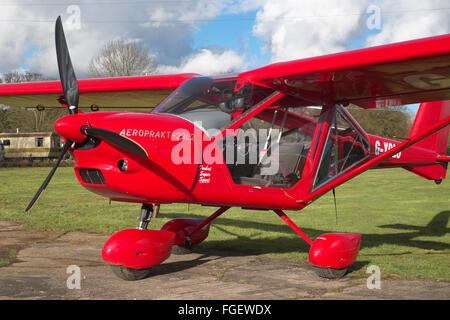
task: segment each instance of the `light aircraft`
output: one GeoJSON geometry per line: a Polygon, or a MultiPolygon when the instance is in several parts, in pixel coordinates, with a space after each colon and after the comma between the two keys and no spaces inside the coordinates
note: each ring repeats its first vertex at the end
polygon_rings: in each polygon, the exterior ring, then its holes
{"type": "Polygon", "coordinates": [[[48,184],[65,153],[70,152],[76,160],[74,171],[79,182],[88,190],[114,201],[142,203],[138,228],[118,231],[108,239],[102,250],[102,257],[122,279],[135,280],[146,277],[152,267],[161,263],[170,256],[173,247],[188,249],[206,240],[211,222],[232,207],[273,211],[310,245],[309,260],[321,277],[341,278],[358,256],[361,234],[328,233],[311,240],[286,214],[284,210],[301,210],[324,194],[369,169],[378,168],[402,168],[438,184],[446,177],[447,165],[450,159],[446,154],[450,115],[450,35],[445,35],[275,64],[237,74],[210,76],[194,74],[159,75],[77,80],[70,58],[60,17],[56,24],[56,48],[61,81],[51,81],[0,85],[0,103],[13,106],[44,108],[65,106],[69,114],[56,121],[55,129],[65,140],[59,159],[26,209],[29,211],[48,184]],[[412,104],[421,103],[409,136],[399,141],[367,134],[345,107],[351,104],[366,109],[412,104]],[[169,221],[159,230],[148,230],[155,204],[194,203],[219,208],[207,219],[179,218],[169,221]],[[149,113],[98,110],[119,108],[152,108],[159,98],[160,103],[149,113]],[[82,112],[87,108],[94,112],[82,112]]]}

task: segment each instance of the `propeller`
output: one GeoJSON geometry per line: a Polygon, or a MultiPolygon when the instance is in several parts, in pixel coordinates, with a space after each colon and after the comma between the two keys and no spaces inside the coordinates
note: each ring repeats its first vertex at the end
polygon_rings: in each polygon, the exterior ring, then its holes
{"type": "Polygon", "coordinates": [[[64,33],[61,17],[57,17],[55,28],[55,40],[58,65],[61,83],[63,90],[64,98],[68,108],[69,115],[58,120],[55,124],[55,128],[66,140],[56,163],[43,183],[25,210],[27,212],[31,209],[48,185],[65,154],[69,149],[74,141],[79,142],[85,141],[88,135],[103,140],[119,148],[142,157],[148,158],[147,152],[137,143],[130,139],[110,130],[92,127],[87,125],[88,119],[83,117],[83,115],[78,114],[79,94],[79,88],[76,77],[70,57],[69,52],[64,33]]]}
{"type": "MultiPolygon", "coordinates": [[[[55,29],[55,38],[58,64],[59,72],[64,94],[64,97],[69,110],[69,114],[78,114],[79,94],[79,88],[66,41],[60,15],[57,19],[55,29]]],[[[137,143],[112,131],[104,129],[87,126],[83,126],[78,129],[81,133],[107,141],[117,147],[143,157],[148,158],[146,151],[137,143]]]]}
{"type": "MultiPolygon", "coordinates": [[[[59,72],[65,100],[69,110],[69,114],[78,114],[79,90],[78,85],[74,70],[71,61],[66,41],[60,15],[57,19],[55,27],[55,37],[56,49],[59,72]]],[[[42,193],[46,188],[63,158],[65,154],[73,143],[74,142],[67,138],[56,163],[43,183],[25,210],[27,212],[31,209],[42,193]]]]}

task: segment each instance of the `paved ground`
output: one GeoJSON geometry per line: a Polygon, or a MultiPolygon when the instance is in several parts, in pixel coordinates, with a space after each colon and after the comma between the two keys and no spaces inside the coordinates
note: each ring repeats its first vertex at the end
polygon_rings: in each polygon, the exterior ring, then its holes
{"type": "Polygon", "coordinates": [[[20,224],[0,221],[0,260],[8,258],[12,249],[18,255],[13,263],[0,269],[0,300],[9,299],[166,299],[170,300],[187,299],[191,300],[214,299],[276,300],[285,299],[450,299],[450,281],[411,281],[396,279],[382,279],[381,289],[368,290],[365,283],[352,281],[348,276],[338,280],[319,279],[309,265],[289,262],[249,255],[241,255],[204,249],[187,255],[173,255],[161,265],[155,267],[151,276],[143,280],[131,282],[118,279],[101,259],[101,249],[108,236],[90,233],[76,232],[61,234],[54,232],[21,230],[20,224]],[[81,289],[67,289],[67,280],[72,274],[67,272],[67,268],[72,265],[79,266],[81,273],[81,289]]]}

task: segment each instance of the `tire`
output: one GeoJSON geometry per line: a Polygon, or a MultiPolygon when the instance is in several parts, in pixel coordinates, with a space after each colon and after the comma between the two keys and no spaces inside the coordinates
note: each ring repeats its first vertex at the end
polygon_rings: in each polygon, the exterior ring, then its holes
{"type": "Polygon", "coordinates": [[[127,281],[132,281],[141,280],[149,276],[151,268],[141,269],[135,269],[122,266],[111,266],[111,268],[114,274],[120,278],[127,281]]]}
{"type": "Polygon", "coordinates": [[[340,269],[326,268],[318,267],[314,267],[314,270],[319,277],[330,279],[338,279],[343,277],[347,272],[347,268],[340,269]]]}
{"type": "Polygon", "coordinates": [[[194,248],[194,245],[186,242],[185,244],[181,245],[174,245],[172,248],[172,249],[171,253],[177,255],[183,255],[192,253],[194,248]]]}

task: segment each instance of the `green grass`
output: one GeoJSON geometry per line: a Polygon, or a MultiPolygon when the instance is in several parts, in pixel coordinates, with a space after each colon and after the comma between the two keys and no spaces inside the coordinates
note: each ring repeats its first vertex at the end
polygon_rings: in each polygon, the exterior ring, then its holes
{"type": "Polygon", "coordinates": [[[3,267],[8,265],[12,263],[16,260],[17,254],[17,250],[15,249],[10,249],[7,253],[6,257],[0,257],[0,267],[3,267]]]}
{"type": "MultiPolygon", "coordinates": [[[[437,185],[401,169],[371,170],[336,189],[338,213],[337,225],[332,194],[327,194],[301,211],[287,211],[288,215],[313,239],[321,234],[329,232],[362,233],[361,250],[350,275],[367,279],[366,267],[373,264],[379,265],[383,276],[396,276],[408,278],[450,279],[450,238],[448,226],[450,211],[450,180],[437,185]]],[[[0,220],[20,221],[25,229],[36,229],[70,231],[79,230],[109,234],[124,228],[136,228],[141,205],[109,201],[85,190],[77,181],[72,168],[59,168],[50,184],[30,214],[25,214],[24,209],[48,173],[51,168],[8,168],[0,170],[0,220]]],[[[212,247],[266,255],[275,258],[286,258],[295,261],[308,261],[308,245],[302,240],[271,211],[255,211],[232,208],[212,223],[209,237],[202,245],[212,247]]],[[[177,217],[205,217],[211,214],[215,208],[181,204],[162,205],[159,218],[152,221],[149,228],[158,229],[166,222],[177,217]]]]}

